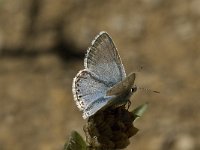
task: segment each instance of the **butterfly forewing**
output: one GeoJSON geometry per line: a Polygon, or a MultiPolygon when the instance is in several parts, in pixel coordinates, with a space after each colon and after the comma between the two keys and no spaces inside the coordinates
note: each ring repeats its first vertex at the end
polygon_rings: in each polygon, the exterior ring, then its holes
{"type": "Polygon", "coordinates": [[[124,68],[119,55],[118,54],[117,50],[112,40],[109,35],[105,32],[101,32],[95,39],[92,43],[92,45],[88,50],[86,57],[84,61],[84,66],[95,74],[100,78],[98,79],[104,81],[104,83],[110,86],[112,86],[122,80],[126,76],[124,68]]]}

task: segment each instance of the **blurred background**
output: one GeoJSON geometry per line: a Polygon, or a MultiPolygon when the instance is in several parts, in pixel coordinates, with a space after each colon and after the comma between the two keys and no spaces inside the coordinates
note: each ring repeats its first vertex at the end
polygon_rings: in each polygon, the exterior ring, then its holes
{"type": "Polygon", "coordinates": [[[125,0],[121,1],[107,0],[90,1],[86,0],[0,0],[0,150],[7,150],[13,149],[18,150],[28,149],[29,150],[58,150],[62,149],[72,130],[76,130],[84,136],[82,128],[85,123],[80,112],[74,103],[71,88],[73,78],[80,69],[83,69],[83,61],[84,55],[91,42],[98,33],[103,30],[108,32],[114,40],[126,70],[127,74],[133,71],[137,71],[140,66],[144,67],[142,71],[137,74],[136,84],[140,86],[160,91],[160,94],[146,93],[142,91],[137,92],[131,99],[133,108],[145,102],[150,102],[148,110],[141,119],[137,120],[135,126],[140,129],[137,135],[131,139],[131,143],[126,150],[200,150],[200,96],[199,98],[200,76],[200,0],[175,0],[171,1],[163,0],[125,0]]]}

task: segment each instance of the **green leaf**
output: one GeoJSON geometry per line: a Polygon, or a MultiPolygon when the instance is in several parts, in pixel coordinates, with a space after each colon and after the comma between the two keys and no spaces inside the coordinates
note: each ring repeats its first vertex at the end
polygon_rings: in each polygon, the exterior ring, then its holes
{"type": "Polygon", "coordinates": [[[64,150],[86,150],[86,144],[85,142],[79,133],[75,131],[72,131],[71,135],[68,142],[66,142],[64,146],[64,150]]]}
{"type": "Polygon", "coordinates": [[[148,103],[144,103],[146,104],[143,104],[134,109],[132,112],[135,117],[134,116],[134,120],[137,118],[141,117],[143,115],[147,108],[148,107],[148,103]]]}

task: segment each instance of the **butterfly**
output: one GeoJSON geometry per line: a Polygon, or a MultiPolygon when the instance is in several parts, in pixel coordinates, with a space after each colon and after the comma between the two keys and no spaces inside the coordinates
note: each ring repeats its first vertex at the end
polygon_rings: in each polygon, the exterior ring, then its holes
{"type": "Polygon", "coordinates": [[[115,106],[115,107],[119,106],[124,105],[128,102],[130,97],[137,89],[134,83],[136,77],[136,73],[132,73],[127,76],[126,75],[124,67],[122,63],[119,55],[114,43],[108,33],[104,32],[100,32],[92,42],[92,43],[88,50],[84,60],[84,69],[79,71],[73,80],[72,90],[77,107],[83,112],[83,118],[85,119],[93,115],[99,111],[104,109],[110,106],[115,106]]]}

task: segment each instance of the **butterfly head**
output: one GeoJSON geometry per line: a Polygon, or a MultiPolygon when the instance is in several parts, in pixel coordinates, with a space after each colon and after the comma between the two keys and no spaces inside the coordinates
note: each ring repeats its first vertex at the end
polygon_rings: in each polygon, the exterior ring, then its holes
{"type": "Polygon", "coordinates": [[[137,90],[137,86],[135,85],[131,88],[131,92],[132,94],[136,92],[137,90]]]}

